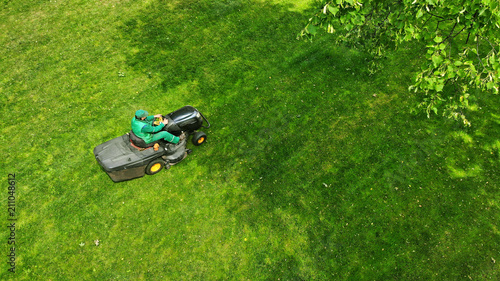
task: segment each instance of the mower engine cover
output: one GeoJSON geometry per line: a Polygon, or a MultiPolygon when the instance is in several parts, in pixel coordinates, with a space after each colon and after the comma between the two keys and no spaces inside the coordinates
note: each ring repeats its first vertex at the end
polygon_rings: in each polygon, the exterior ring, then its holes
{"type": "Polygon", "coordinates": [[[203,126],[203,121],[206,120],[208,124],[208,122],[205,118],[197,109],[193,107],[188,105],[181,108],[165,116],[169,121],[164,130],[178,136],[184,131],[190,133],[203,127],[207,128],[211,125],[209,123],[207,127],[203,126]]]}

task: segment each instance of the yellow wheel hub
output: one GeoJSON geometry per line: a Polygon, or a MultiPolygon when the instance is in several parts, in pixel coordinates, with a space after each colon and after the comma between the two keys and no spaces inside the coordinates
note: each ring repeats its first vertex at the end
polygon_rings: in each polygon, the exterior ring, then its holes
{"type": "Polygon", "coordinates": [[[203,137],[202,137],[198,139],[197,143],[199,144],[204,143],[202,142],[206,139],[203,137]]]}
{"type": "Polygon", "coordinates": [[[161,168],[161,164],[159,163],[157,163],[153,165],[150,170],[152,171],[150,172],[154,172],[152,173],[159,171],[161,168]]]}

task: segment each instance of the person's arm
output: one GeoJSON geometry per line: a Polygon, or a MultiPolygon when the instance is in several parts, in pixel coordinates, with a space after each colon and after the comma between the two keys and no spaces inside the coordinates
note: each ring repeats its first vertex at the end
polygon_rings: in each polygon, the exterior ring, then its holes
{"type": "MultiPolygon", "coordinates": [[[[147,124],[141,129],[143,132],[150,133],[156,133],[162,130],[165,125],[164,123],[161,123],[157,126],[152,126],[151,124],[147,124]]],[[[149,121],[149,122],[153,121],[155,117],[153,116],[148,116],[145,120],[149,121]]]]}
{"type": "Polygon", "coordinates": [[[168,119],[167,118],[163,118],[163,115],[159,114],[155,114],[157,115],[148,116],[145,120],[151,122],[155,120],[155,118],[161,118],[161,122],[159,123],[163,123],[165,126],[168,122],[168,119]]]}

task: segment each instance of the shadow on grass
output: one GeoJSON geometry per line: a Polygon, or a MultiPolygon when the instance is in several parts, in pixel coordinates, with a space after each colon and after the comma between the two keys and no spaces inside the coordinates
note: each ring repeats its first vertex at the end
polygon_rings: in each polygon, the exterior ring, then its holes
{"type": "Polygon", "coordinates": [[[122,30],[133,46],[128,56],[129,65],[158,81],[159,91],[175,93],[184,87],[183,98],[206,112],[212,124],[208,153],[198,164],[210,167],[211,181],[227,180],[247,189],[245,195],[229,190],[224,194],[227,208],[242,226],[248,226],[255,230],[264,227],[272,233],[263,244],[252,249],[253,260],[262,278],[317,279],[340,278],[413,279],[417,272],[422,279],[432,279],[435,274],[451,279],[469,275],[494,276],[494,266],[482,257],[492,255],[499,249],[490,220],[498,206],[488,206],[488,199],[499,180],[494,168],[498,163],[498,139],[486,136],[498,128],[498,122],[486,120],[476,129],[466,133],[449,121],[436,118],[429,120],[408,113],[415,98],[407,97],[408,65],[399,61],[388,61],[386,69],[373,76],[368,76],[363,55],[350,50],[332,47],[326,37],[312,43],[297,41],[295,37],[306,18],[281,6],[252,1],[183,1],[169,3],[156,1],[141,17],[123,22],[122,30]],[[251,195],[256,197],[252,208],[240,208],[251,195]]]}

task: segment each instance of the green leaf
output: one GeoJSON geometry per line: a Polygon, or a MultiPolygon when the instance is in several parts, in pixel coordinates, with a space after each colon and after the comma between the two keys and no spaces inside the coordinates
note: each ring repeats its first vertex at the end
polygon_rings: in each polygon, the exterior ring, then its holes
{"type": "Polygon", "coordinates": [[[413,34],[415,30],[413,25],[405,25],[405,29],[407,33],[408,32],[412,34],[413,34]]]}
{"type": "Polygon", "coordinates": [[[423,16],[423,11],[421,9],[417,12],[416,17],[417,19],[423,16]]]}
{"type": "Polygon", "coordinates": [[[308,25],[306,28],[307,32],[311,34],[311,35],[315,35],[317,32],[317,27],[314,25],[308,25]]]}
{"type": "Polygon", "coordinates": [[[340,20],[341,24],[345,24],[346,22],[350,21],[350,15],[348,14],[346,14],[342,16],[341,15],[340,20]]]}
{"type": "Polygon", "coordinates": [[[446,74],[448,78],[454,78],[456,76],[455,69],[453,66],[454,65],[449,64],[447,67],[446,74]]]}
{"type": "Polygon", "coordinates": [[[440,36],[436,36],[434,39],[434,42],[439,43],[441,43],[443,40],[444,39],[440,36]]]}
{"type": "Polygon", "coordinates": [[[489,60],[490,64],[494,65],[496,63],[495,54],[493,53],[489,58],[489,60]]]}
{"type": "Polygon", "coordinates": [[[475,77],[477,73],[477,71],[474,65],[472,63],[470,66],[470,73],[472,77],[475,77]]]}
{"type": "Polygon", "coordinates": [[[435,85],[435,89],[437,92],[441,92],[443,90],[444,86],[445,85],[440,83],[435,85]]]}
{"type": "Polygon", "coordinates": [[[328,9],[330,12],[331,13],[335,16],[338,12],[339,10],[339,8],[335,6],[336,7],[333,7],[329,5],[328,8],[328,9]]]}
{"type": "Polygon", "coordinates": [[[425,79],[427,83],[427,85],[425,87],[429,89],[435,89],[436,79],[434,78],[425,78],[425,79]]]}
{"type": "Polygon", "coordinates": [[[437,67],[443,60],[443,58],[438,54],[436,54],[432,56],[432,61],[434,65],[434,67],[437,67]]]}

